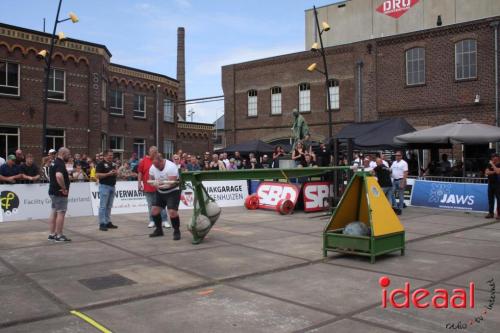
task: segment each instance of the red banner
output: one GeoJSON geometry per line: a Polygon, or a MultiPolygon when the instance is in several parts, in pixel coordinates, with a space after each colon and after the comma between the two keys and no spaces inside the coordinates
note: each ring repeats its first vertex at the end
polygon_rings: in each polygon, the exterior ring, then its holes
{"type": "Polygon", "coordinates": [[[328,206],[324,199],[330,197],[332,192],[332,184],[328,182],[311,182],[304,184],[303,189],[304,207],[304,211],[307,212],[321,211],[328,206]]]}
{"type": "Polygon", "coordinates": [[[300,187],[296,185],[287,183],[271,182],[261,182],[258,187],[256,193],[259,198],[259,208],[266,209],[276,209],[277,204],[281,200],[287,199],[292,201],[294,205],[296,204],[299,196],[300,191],[300,187]]]}
{"type": "Polygon", "coordinates": [[[419,0],[386,0],[375,10],[378,12],[392,17],[398,19],[403,15],[412,7],[417,4],[419,0]]]}

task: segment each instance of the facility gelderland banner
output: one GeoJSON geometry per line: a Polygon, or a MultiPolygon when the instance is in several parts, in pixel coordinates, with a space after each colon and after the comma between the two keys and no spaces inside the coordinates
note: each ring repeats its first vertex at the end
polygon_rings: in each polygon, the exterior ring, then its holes
{"type": "MultiPolygon", "coordinates": [[[[35,219],[45,219],[49,216],[51,208],[51,202],[48,192],[49,184],[17,184],[15,185],[0,185],[0,221],[13,221],[35,219]]],[[[98,185],[94,183],[72,183],[70,189],[67,216],[72,217],[98,215],[99,201],[98,185]]],[[[112,214],[143,213],[147,212],[147,204],[143,193],[138,189],[136,180],[129,182],[117,182],[112,214]]],[[[245,198],[248,194],[248,188],[246,179],[241,181],[226,181],[222,182],[212,181],[203,183],[208,192],[217,202],[222,207],[243,206],[245,198]]],[[[180,209],[192,209],[194,202],[194,191],[188,186],[181,195],[180,209]]]]}
{"type": "Polygon", "coordinates": [[[414,206],[418,206],[469,211],[488,211],[487,184],[455,183],[416,180],[412,190],[411,203],[414,206]]]}

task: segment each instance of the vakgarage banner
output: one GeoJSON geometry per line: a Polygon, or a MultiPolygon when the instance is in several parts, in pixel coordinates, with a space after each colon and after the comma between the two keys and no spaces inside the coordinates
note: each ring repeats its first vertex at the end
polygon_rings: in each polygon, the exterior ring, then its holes
{"type": "Polygon", "coordinates": [[[415,206],[460,210],[471,211],[477,211],[481,212],[488,211],[487,184],[458,183],[454,183],[431,181],[416,180],[412,190],[411,204],[415,206]]]}
{"type": "MultiPolygon", "coordinates": [[[[237,206],[242,207],[244,206],[244,201],[249,192],[248,191],[248,184],[246,180],[237,180],[235,181],[204,181],[203,184],[209,194],[217,203],[221,207],[233,207],[237,206]]],[[[186,185],[186,189],[182,192],[179,209],[192,209],[194,204],[194,192],[189,181],[186,185]]]]}

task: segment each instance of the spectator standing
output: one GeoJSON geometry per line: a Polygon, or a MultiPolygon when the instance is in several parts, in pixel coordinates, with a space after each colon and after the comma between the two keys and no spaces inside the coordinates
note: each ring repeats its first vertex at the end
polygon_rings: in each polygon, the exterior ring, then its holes
{"type": "MultiPolygon", "coordinates": [[[[84,173],[87,174],[89,173],[89,166],[88,157],[86,154],[82,154],[80,158],[79,163],[76,159],[77,154],[76,156],[75,154],[75,164],[80,164],[84,173]]],[[[79,157],[79,154],[78,155],[79,157]]]]}
{"type": "Polygon", "coordinates": [[[317,156],[317,165],[321,167],[326,167],[330,165],[332,159],[330,151],[326,146],[324,142],[320,142],[319,150],[317,156]]]}
{"type": "Polygon", "coordinates": [[[111,150],[106,152],[104,159],[96,165],[96,176],[99,180],[99,196],[100,200],[99,209],[99,231],[108,231],[108,229],[114,229],[119,228],[113,224],[110,219],[111,211],[113,204],[115,194],[115,190],[117,171],[113,163],[113,153],[111,150]]]}
{"type": "Polygon", "coordinates": [[[205,166],[208,162],[208,166],[210,164],[211,160],[210,156],[210,152],[205,152],[203,159],[203,160],[200,161],[200,167],[204,170],[205,170],[205,166]]]}
{"type": "Polygon", "coordinates": [[[27,154],[26,157],[26,162],[20,167],[20,171],[23,175],[23,179],[25,179],[28,183],[32,183],[37,181],[40,180],[41,176],[39,167],[34,163],[34,160],[32,154],[27,154]]]}
{"type": "Polygon", "coordinates": [[[313,158],[311,154],[306,154],[305,157],[303,167],[317,167],[317,165],[313,158]]]}
{"type": "Polygon", "coordinates": [[[294,160],[297,166],[300,165],[304,166],[305,162],[305,159],[306,151],[302,142],[300,141],[298,141],[295,148],[292,153],[292,160],[294,160]]]}
{"type": "Polygon", "coordinates": [[[16,156],[14,155],[9,155],[7,158],[7,162],[0,167],[0,181],[4,183],[10,184],[14,184],[18,181],[22,180],[23,177],[21,173],[20,166],[16,164],[16,156]]]}
{"type": "Polygon", "coordinates": [[[396,159],[392,164],[391,168],[393,183],[393,192],[398,195],[399,201],[396,206],[396,200],[393,196],[393,207],[397,207],[396,213],[401,216],[404,205],[404,191],[406,186],[406,182],[408,174],[408,166],[407,162],[402,159],[402,151],[397,151],[395,155],[396,159]]]}
{"type": "Polygon", "coordinates": [[[56,157],[56,150],[54,149],[50,149],[47,156],[51,161],[54,161],[56,157]]]}
{"type": "MultiPolygon", "coordinates": [[[[156,188],[148,183],[149,177],[149,171],[152,165],[154,157],[158,154],[157,147],[151,146],[148,151],[148,155],[144,156],[140,161],[138,165],[138,174],[137,172],[138,179],[138,187],[139,191],[143,191],[147,202],[148,208],[148,217],[149,221],[148,228],[151,228],[155,226],[152,216],[152,203],[153,203],[156,191],[156,188]]],[[[167,214],[164,208],[161,212],[161,217],[164,228],[171,228],[170,224],[168,221],[167,214]]]]}
{"type": "Polygon", "coordinates": [[[96,174],[96,166],[95,162],[91,161],[89,164],[89,180],[94,182],[98,182],[98,180],[96,174]]]}
{"type": "Polygon", "coordinates": [[[156,154],[153,160],[153,164],[149,171],[149,179],[155,180],[155,186],[156,190],[152,210],[152,216],[156,229],[149,237],[154,237],[163,236],[163,231],[161,225],[161,211],[167,209],[174,230],[172,239],[176,241],[181,239],[180,225],[180,221],[178,213],[178,208],[180,201],[181,193],[179,185],[179,171],[175,164],[170,161],[163,158],[161,154],[156,154]],[[173,181],[173,184],[164,184],[163,181],[173,181]]]}
{"type": "Polygon", "coordinates": [[[225,164],[221,161],[220,162],[219,157],[217,154],[213,154],[212,156],[212,160],[209,165],[211,171],[212,170],[218,170],[223,171],[221,170],[226,170],[225,164]]]}
{"type": "Polygon", "coordinates": [[[137,174],[133,172],[128,162],[124,162],[123,165],[118,168],[118,173],[117,175],[119,179],[129,181],[134,180],[137,176],[137,174]]]}
{"type": "Polygon", "coordinates": [[[239,151],[236,151],[235,154],[234,158],[236,165],[237,169],[243,169],[242,160],[242,159],[241,155],[239,151]]]}
{"type": "Polygon", "coordinates": [[[227,170],[237,170],[236,160],[234,158],[230,158],[229,160],[229,164],[227,168],[227,170]]]}
{"type": "Polygon", "coordinates": [[[442,154],[442,159],[439,165],[441,175],[446,177],[450,176],[451,172],[451,163],[448,159],[448,155],[446,154],[442,154]]]}
{"type": "Polygon", "coordinates": [[[49,218],[50,232],[48,238],[49,241],[62,242],[69,242],[72,240],[63,234],[64,220],[67,209],[70,184],[69,176],[66,169],[65,163],[69,160],[70,154],[69,149],[62,147],[59,150],[56,158],[50,168],[49,173],[50,182],[49,187],[49,192],[48,192],[52,202],[51,207],[52,209],[49,218]]]}
{"type": "Polygon", "coordinates": [[[6,163],[5,159],[1,157],[0,158],[0,167],[6,163]]]}
{"type": "Polygon", "coordinates": [[[196,156],[192,156],[191,155],[190,160],[186,167],[187,171],[200,171],[201,169],[197,159],[196,156]]]}
{"type": "Polygon", "coordinates": [[[74,168],[75,162],[74,164],[74,159],[71,157],[69,157],[69,158],[65,165],[69,176],[71,180],[72,176],[74,168]]]}
{"type": "Polygon", "coordinates": [[[21,149],[17,149],[15,152],[16,161],[15,159],[15,161],[16,165],[20,166],[25,163],[25,157],[23,151],[21,149]]]}
{"type": "Polygon", "coordinates": [[[272,168],[279,168],[279,159],[285,155],[283,148],[279,145],[275,147],[272,158],[272,168]]]}
{"type": "Polygon", "coordinates": [[[254,157],[250,159],[250,162],[247,168],[248,169],[261,169],[262,167],[258,162],[256,158],[254,157]]]}
{"type": "Polygon", "coordinates": [[[488,182],[488,201],[489,207],[488,214],[484,217],[488,219],[496,217],[494,215],[495,198],[497,203],[497,219],[500,219],[500,182],[499,175],[495,172],[495,168],[500,168],[500,157],[496,154],[492,154],[490,159],[490,163],[488,167],[485,171],[485,175],[487,176],[488,182]]]}
{"type": "Polygon", "coordinates": [[[139,160],[137,156],[137,153],[133,152],[130,159],[129,160],[129,164],[131,171],[137,173],[137,168],[140,161],[139,160]]]}
{"type": "Polygon", "coordinates": [[[83,182],[87,180],[88,178],[85,172],[84,172],[81,164],[77,164],[75,168],[74,169],[72,176],[73,181],[78,182],[83,182]]]}
{"type": "Polygon", "coordinates": [[[219,157],[219,158],[224,164],[225,169],[228,169],[229,165],[229,160],[227,154],[228,153],[221,153],[219,157]]]}
{"type": "Polygon", "coordinates": [[[50,178],[50,174],[49,173],[51,164],[52,166],[53,161],[50,156],[47,156],[42,159],[41,174],[41,179],[45,182],[49,182],[50,178]]]}
{"type": "Polygon", "coordinates": [[[389,202],[392,206],[392,201],[393,195],[392,190],[391,171],[388,166],[386,166],[381,158],[376,158],[376,166],[373,170],[373,172],[377,178],[378,182],[380,186],[387,198],[389,202]]]}
{"type": "Polygon", "coordinates": [[[272,162],[269,158],[266,154],[262,156],[261,167],[267,169],[272,167],[272,162]]]}

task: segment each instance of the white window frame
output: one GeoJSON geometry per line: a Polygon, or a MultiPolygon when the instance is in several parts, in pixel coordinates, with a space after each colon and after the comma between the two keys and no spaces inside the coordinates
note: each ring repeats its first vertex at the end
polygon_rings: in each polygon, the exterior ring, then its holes
{"type": "Polygon", "coordinates": [[[464,80],[477,79],[477,39],[468,39],[464,39],[455,43],[455,80],[459,81],[464,80]],[[470,44],[469,47],[469,51],[463,51],[463,49],[465,42],[470,43],[472,40],[474,47],[473,51],[470,50],[470,44]],[[469,71],[469,75],[465,77],[465,68],[467,67],[469,71]],[[475,68],[475,75],[471,76],[471,68],[475,68]],[[472,63],[471,58],[472,53],[475,59],[474,63],[472,63]],[[467,57],[469,61],[465,65],[465,58],[467,57]],[[460,45],[462,49],[461,53],[458,49],[460,45]],[[459,67],[461,70],[461,76],[459,76],[459,67]],[[459,66],[459,57],[461,61],[461,66],[459,66]]]}
{"type": "Polygon", "coordinates": [[[4,136],[5,137],[6,147],[5,146],[6,151],[4,152],[1,152],[0,150],[0,157],[2,157],[6,160],[9,153],[8,148],[8,137],[17,137],[17,144],[15,148],[18,149],[16,148],[20,147],[20,132],[19,128],[13,127],[4,126],[0,127],[0,136],[4,136]],[[6,128],[14,129],[18,132],[16,133],[10,133],[4,132],[2,131],[6,128]],[[3,154],[5,153],[5,157],[3,154]]]}
{"type": "Polygon", "coordinates": [[[62,147],[65,147],[66,145],[66,132],[64,129],[56,128],[48,128],[47,131],[46,139],[52,139],[52,146],[51,148],[49,144],[47,144],[47,150],[52,149],[58,150],[56,148],[55,141],[57,138],[61,138],[63,139],[63,143],[62,147]],[[50,132],[51,130],[62,131],[63,134],[61,135],[54,135],[48,134],[49,130],[50,132]]]}
{"type": "Polygon", "coordinates": [[[134,94],[133,109],[133,117],[136,118],[145,119],[146,117],[146,95],[140,94],[134,94]],[[135,99],[138,98],[139,98],[139,102],[138,104],[140,108],[140,101],[142,98],[143,102],[143,110],[139,109],[136,109],[135,104],[135,99]],[[141,113],[144,115],[138,115],[135,113],[141,113]]]}
{"type": "Polygon", "coordinates": [[[282,91],[281,87],[274,87],[272,88],[271,89],[271,115],[281,115],[282,113],[282,91]]]}
{"type": "Polygon", "coordinates": [[[258,94],[257,90],[252,89],[247,92],[248,101],[247,106],[248,108],[247,113],[248,117],[257,117],[258,115],[258,94]]]}
{"type": "MultiPolygon", "coordinates": [[[[339,110],[340,108],[340,93],[339,89],[340,83],[338,80],[334,79],[330,79],[329,82],[329,91],[331,107],[332,110],[339,110]]],[[[325,109],[328,109],[328,100],[327,103],[327,108],[325,109]]]]}
{"type": "Polygon", "coordinates": [[[109,138],[109,149],[110,149],[114,152],[123,152],[124,150],[124,143],[125,139],[124,136],[118,136],[110,135],[109,138]],[[119,139],[119,142],[121,147],[117,147],[113,148],[112,145],[113,138],[114,140],[119,139]]]}
{"type": "Polygon", "coordinates": [[[63,98],[62,99],[60,98],[48,97],[49,100],[62,101],[66,101],[66,71],[62,69],[58,68],[51,68],[53,89],[49,89],[51,80],[49,74],[49,87],[47,87],[49,95],[51,92],[54,93],[63,94],[63,98]],[[56,79],[55,71],[59,71],[63,72],[63,89],[62,91],[58,90],[55,90],[56,84],[55,85],[56,79]]]}
{"type": "Polygon", "coordinates": [[[167,98],[163,100],[163,121],[165,122],[174,123],[174,119],[175,109],[174,111],[175,104],[174,100],[169,98],[167,98]]]}
{"type": "Polygon", "coordinates": [[[299,112],[307,113],[305,112],[311,112],[311,106],[310,91],[311,93],[310,84],[308,83],[300,83],[298,88],[299,90],[299,112]]]}
{"type": "Polygon", "coordinates": [[[17,88],[17,94],[1,93],[0,94],[0,95],[5,96],[20,96],[20,82],[21,78],[20,75],[20,71],[21,65],[18,63],[0,59],[0,63],[1,62],[5,63],[6,69],[6,75],[5,79],[6,79],[5,85],[1,85],[1,87],[10,88],[17,88]],[[17,82],[17,86],[10,86],[8,83],[8,68],[9,64],[17,65],[18,67],[18,71],[17,78],[18,78],[17,82]]]}
{"type": "Polygon", "coordinates": [[[138,158],[140,159],[144,157],[146,153],[146,139],[142,138],[134,138],[133,145],[133,152],[135,152],[136,153],[138,158]],[[140,151],[141,148],[139,147],[142,147],[142,155],[140,151]],[[143,142],[138,142],[138,141],[142,141],[143,142]]]}
{"type": "MultiPolygon", "coordinates": [[[[124,113],[123,107],[124,105],[124,94],[121,90],[117,88],[118,89],[111,89],[111,92],[115,92],[113,91],[120,93],[121,97],[121,107],[112,106],[111,102],[112,103],[116,103],[117,95],[111,96],[110,95],[110,100],[109,113],[113,115],[123,115],[124,113]]],[[[112,95],[112,94],[113,93],[109,94],[112,95]]]]}
{"type": "Polygon", "coordinates": [[[425,69],[425,48],[421,47],[416,47],[406,50],[405,54],[406,64],[406,86],[420,85],[425,84],[426,80],[425,69]],[[416,70],[413,69],[416,64],[416,70]]]}
{"type": "Polygon", "coordinates": [[[166,158],[170,158],[174,153],[174,140],[168,139],[164,139],[163,144],[163,149],[164,157],[166,158]]]}

